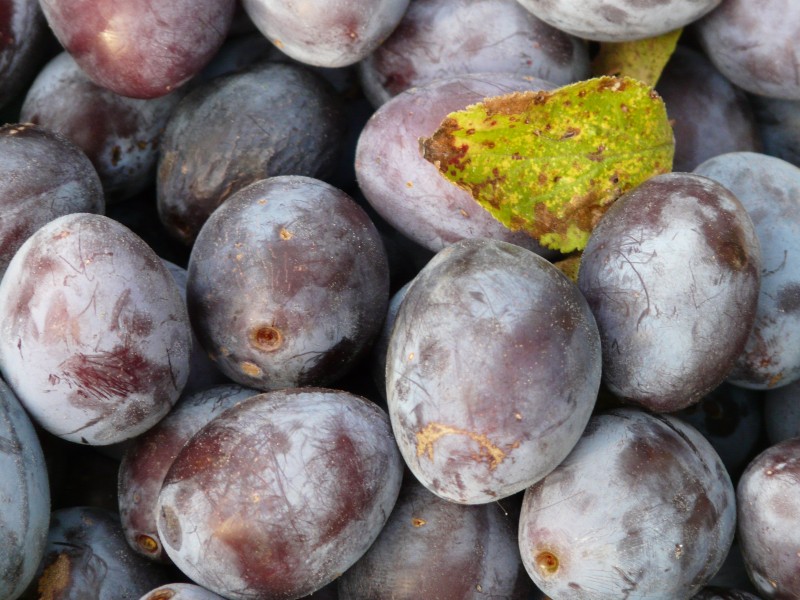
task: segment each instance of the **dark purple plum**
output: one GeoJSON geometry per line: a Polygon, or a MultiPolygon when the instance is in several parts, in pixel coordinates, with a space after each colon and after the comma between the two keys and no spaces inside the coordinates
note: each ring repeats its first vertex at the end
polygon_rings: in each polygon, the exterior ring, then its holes
{"type": "Polygon", "coordinates": [[[254,23],[267,39],[289,56],[307,64],[325,67],[342,67],[357,63],[374,51],[392,32],[400,21],[409,5],[409,0],[307,0],[303,2],[287,2],[283,0],[243,0],[242,5],[254,23]]]}
{"type": "Polygon", "coordinates": [[[447,114],[488,97],[524,90],[551,90],[554,85],[542,80],[504,73],[461,75],[437,81],[402,93],[379,108],[366,123],[359,137],[355,158],[355,171],[360,189],[370,204],[390,225],[415,242],[434,252],[460,239],[476,237],[496,238],[540,251],[541,247],[527,234],[511,231],[496,220],[473,199],[470,193],[452,184],[442,177],[437,168],[422,157],[419,150],[419,138],[435,131],[447,114]]]}
{"type": "Polygon", "coordinates": [[[440,599],[479,600],[485,598],[503,598],[509,600],[527,600],[533,587],[521,563],[516,534],[516,522],[495,503],[472,506],[462,505],[444,500],[433,494],[411,477],[407,477],[395,507],[381,533],[365,555],[340,577],[338,586],[339,600],[369,600],[381,598],[396,600],[440,599]]]}
{"type": "Polygon", "coordinates": [[[672,171],[689,172],[702,162],[719,154],[737,151],[759,151],[761,147],[760,137],[747,95],[728,81],[701,52],[679,45],[659,78],[656,89],[664,101],[672,124],[675,138],[675,152],[672,171]]]}
{"type": "Polygon", "coordinates": [[[243,385],[265,390],[306,385],[326,385],[342,377],[361,356],[379,332],[389,299],[388,263],[379,233],[363,209],[343,192],[319,180],[300,176],[278,176],[256,182],[235,194],[210,216],[193,246],[188,270],[187,299],[192,323],[203,347],[226,376],[243,385]]]}
{"type": "Polygon", "coordinates": [[[79,147],[62,136],[38,126],[27,124],[6,124],[0,128],[0,278],[14,254],[28,237],[48,222],[63,215],[82,212],[101,213],[105,212],[105,202],[100,180],[94,167],[79,147]]]}
{"type": "Polygon", "coordinates": [[[584,42],[555,29],[536,18],[513,0],[414,0],[409,7],[395,32],[359,64],[364,92],[374,106],[378,107],[403,91],[440,79],[471,73],[512,73],[519,77],[530,77],[549,81],[556,85],[565,85],[589,76],[589,54],[584,42]]]}
{"type": "Polygon", "coordinates": [[[198,585],[185,583],[177,583],[161,586],[149,592],[138,600],[224,600],[222,597],[198,585]]]}
{"type": "Polygon", "coordinates": [[[759,244],[751,217],[736,197],[722,185],[706,177],[684,173],[669,173],[651,178],[617,200],[605,214],[592,233],[583,253],[577,283],[592,309],[600,331],[603,351],[603,379],[609,390],[624,402],[639,404],[657,412],[671,412],[692,405],[724,381],[745,346],[756,315],[761,269],[759,244]]]}
{"type": "Polygon", "coordinates": [[[125,453],[118,471],[118,496],[120,520],[128,543],[139,554],[158,561],[169,562],[158,534],[156,504],[165,476],[180,450],[191,437],[215,417],[242,400],[258,394],[258,391],[233,384],[216,386],[184,397],[174,409],[155,426],[135,439],[125,453]]]}
{"type": "Polygon", "coordinates": [[[149,0],[128,0],[124,2],[109,0],[41,0],[40,4],[50,27],[61,44],[95,83],[118,94],[138,98],[152,98],[168,94],[184,84],[205,66],[223,42],[230,27],[236,0],[172,0],[166,3],[149,0]]]}
{"type": "Polygon", "coordinates": [[[100,177],[108,201],[118,201],[133,196],[154,182],[160,135],[170,114],[182,96],[179,91],[152,99],[138,99],[121,96],[92,82],[68,53],[62,52],[51,60],[39,73],[27,92],[20,114],[21,121],[34,123],[63,135],[79,146],[92,162],[100,177]]]}
{"type": "Polygon", "coordinates": [[[301,66],[264,61],[238,73],[212,79],[198,86],[181,101],[171,116],[163,136],[157,174],[158,210],[169,233],[190,246],[208,216],[233,193],[260,179],[281,175],[300,175],[323,178],[330,174],[337,161],[344,129],[341,110],[336,94],[320,76],[301,66]]]}
{"type": "Polygon", "coordinates": [[[45,553],[33,582],[19,600],[71,600],[75,599],[108,600],[138,600],[144,593],[168,582],[172,574],[161,566],[137,555],[127,546],[117,516],[114,512],[95,507],[69,507],[52,512],[45,553]]]}
{"type": "Polygon", "coordinates": [[[800,167],[800,100],[787,100],[777,99],[760,96],[751,96],[751,102],[763,144],[763,152],[782,159],[800,167]]]}
{"type": "Polygon", "coordinates": [[[506,242],[484,239],[458,241],[440,252],[418,273],[401,304],[389,342],[386,372],[386,393],[393,429],[405,461],[418,480],[441,498],[464,504],[485,503],[515,494],[543,477],[565,458],[579,438],[594,407],[600,383],[601,356],[597,328],[587,305],[576,286],[549,262],[533,252],[506,242]]]}
{"type": "Polygon", "coordinates": [[[610,598],[687,600],[706,585],[722,565],[732,543],[736,522],[735,492],[726,469],[710,444],[691,426],[668,415],[655,415],[636,408],[621,408],[594,416],[571,454],[555,470],[525,492],[520,520],[519,543],[522,561],[535,583],[549,596],[563,600],[597,600],[610,598]]]}
{"type": "Polygon", "coordinates": [[[397,500],[403,472],[402,460],[394,443],[387,414],[371,402],[346,392],[316,388],[273,391],[245,400],[211,421],[184,446],[169,471],[158,499],[158,529],[170,559],[192,580],[230,600],[258,598],[298,599],[330,583],[362,556],[377,537],[397,500]]]}
{"type": "Polygon", "coordinates": [[[559,29],[584,39],[600,41],[617,42],[649,38],[680,28],[695,21],[719,5],[721,0],[519,0],[520,4],[542,20],[559,29]]]}
{"type": "Polygon", "coordinates": [[[0,0],[0,107],[4,106],[29,85],[41,63],[46,59],[45,44],[47,28],[38,0],[0,0]]]}
{"type": "Polygon", "coordinates": [[[775,157],[751,152],[738,152],[719,155],[700,164],[694,172],[715,180],[736,195],[751,217],[760,243],[762,260],[761,281],[756,318],[744,351],[738,358],[729,379],[734,384],[755,389],[767,389],[788,384],[800,378],[800,168],[775,157]]]}
{"type": "Polygon", "coordinates": [[[800,530],[796,527],[797,515],[800,511],[800,438],[791,438],[766,449],[751,462],[737,484],[738,518],[738,537],[747,572],[758,593],[766,599],[787,600],[800,597],[800,571],[797,567],[800,544],[800,530]]]}
{"type": "Polygon", "coordinates": [[[109,445],[136,436],[151,427],[167,413],[179,396],[188,377],[191,344],[191,330],[186,307],[174,279],[162,262],[141,239],[119,223],[99,214],[77,213],[52,220],[31,236],[14,256],[0,284],[0,371],[34,419],[45,429],[66,440],[96,445],[109,445]]]}
{"type": "Polygon", "coordinates": [[[0,379],[0,535],[4,541],[0,548],[0,600],[15,600],[34,578],[38,565],[44,554],[50,515],[50,492],[48,475],[42,448],[32,423],[10,388],[0,379]]]}
{"type": "Polygon", "coordinates": [[[716,66],[732,83],[749,92],[769,97],[800,100],[800,78],[797,73],[800,66],[800,52],[796,43],[800,35],[800,14],[794,0],[762,0],[755,2],[748,0],[725,0],[713,11],[698,22],[695,29],[702,48],[716,66]]]}

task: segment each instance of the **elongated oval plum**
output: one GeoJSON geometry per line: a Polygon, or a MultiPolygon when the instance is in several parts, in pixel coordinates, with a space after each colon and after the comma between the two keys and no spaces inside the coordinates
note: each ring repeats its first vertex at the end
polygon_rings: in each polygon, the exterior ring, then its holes
{"type": "Polygon", "coordinates": [[[706,585],[722,565],[732,543],[736,525],[735,491],[727,471],[711,445],[691,426],[668,415],[657,415],[633,408],[621,408],[594,416],[571,454],[555,470],[525,492],[520,519],[519,544],[523,563],[536,584],[549,596],[563,600],[596,600],[612,598],[686,600],[706,585]]]}
{"type": "Polygon", "coordinates": [[[409,0],[305,0],[301,2],[287,2],[283,0],[243,0],[242,4],[246,12],[265,37],[289,56],[304,63],[317,66],[337,68],[355,64],[367,56],[387,38],[399,23],[409,5],[409,0]]]}
{"type": "Polygon", "coordinates": [[[420,598],[457,598],[461,600],[479,600],[485,598],[503,598],[509,600],[527,600],[533,587],[521,563],[516,536],[516,520],[495,503],[472,506],[458,504],[444,500],[429,491],[411,476],[404,482],[399,498],[381,534],[365,555],[340,577],[338,585],[338,600],[370,600],[376,598],[391,598],[395,600],[416,600],[420,598]]]}
{"type": "Polygon", "coordinates": [[[31,422],[12,390],[0,379],[0,529],[4,543],[0,546],[0,600],[15,600],[33,579],[44,552],[50,517],[50,492],[48,476],[42,447],[31,422]]]}
{"type": "Polygon", "coordinates": [[[590,304],[601,334],[603,353],[603,379],[609,389],[623,401],[639,404],[658,412],[670,412],[690,406],[717,386],[730,374],[754,323],[760,283],[761,254],[753,222],[739,200],[718,182],[695,174],[671,173],[651,178],[617,200],[594,228],[583,254],[577,284],[590,304]]]}
{"type": "Polygon", "coordinates": [[[697,166],[693,172],[716,180],[736,195],[748,212],[754,224],[761,248],[762,262],[760,291],[755,321],[743,352],[738,358],[728,380],[735,384],[752,389],[766,389],[788,384],[800,378],[800,168],[778,158],[753,152],[735,152],[717,155],[697,166]]]}
{"type": "Polygon", "coordinates": [[[233,384],[215,386],[184,397],[168,415],[152,428],[132,441],[125,453],[118,469],[118,503],[121,524],[127,541],[134,551],[153,560],[169,562],[158,533],[156,504],[165,476],[180,450],[190,438],[215,417],[238,402],[260,393],[256,390],[233,384]]]}
{"type": "Polygon", "coordinates": [[[738,515],[738,537],[747,572],[758,593],[766,599],[784,599],[800,597],[800,572],[797,567],[800,532],[796,525],[796,516],[800,510],[800,438],[792,438],[769,447],[753,460],[742,475],[737,485],[738,515]]]}
{"type": "Polygon", "coordinates": [[[187,297],[189,312],[200,342],[224,374],[239,384],[264,390],[307,385],[327,385],[346,373],[378,334],[389,299],[388,263],[380,235],[364,210],[344,192],[319,180],[300,176],[280,176],[258,181],[235,194],[210,216],[193,247],[188,268],[187,297]]]}
{"type": "Polygon", "coordinates": [[[28,124],[7,124],[0,127],[0,278],[14,254],[30,235],[53,219],[71,213],[105,213],[105,202],[101,182],[95,168],[80,148],[63,136],[39,126],[28,124]]]}
{"type": "Polygon", "coordinates": [[[398,497],[403,469],[385,412],[367,400],[343,391],[314,388],[297,388],[266,393],[247,399],[215,418],[185,445],[169,470],[158,500],[158,529],[170,559],[194,581],[230,600],[258,598],[296,599],[320,589],[340,575],[365,553],[381,531],[398,497]]]}
{"type": "Polygon", "coordinates": [[[119,223],[99,214],[77,213],[52,220],[31,236],[14,256],[0,284],[0,371],[35,421],[51,433],[70,441],[101,445],[117,443],[146,431],[165,415],[178,398],[188,377],[191,333],[187,310],[175,281],[158,256],[136,235],[119,223]]]}
{"type": "Polygon", "coordinates": [[[506,242],[477,238],[458,242],[439,252],[417,275],[400,306],[389,342],[386,370],[386,393],[393,429],[402,455],[414,475],[430,490],[445,499],[464,504],[486,503],[519,492],[547,474],[566,456],[578,440],[594,406],[600,382],[601,355],[597,328],[588,306],[575,285],[548,261],[530,251],[506,242]]]}
{"type": "Polygon", "coordinates": [[[94,82],[121,95],[139,98],[151,98],[167,94],[187,82],[208,62],[225,39],[231,24],[236,0],[172,0],[166,3],[147,0],[128,0],[121,2],[114,0],[41,0],[40,4],[49,25],[58,40],[94,82]]]}

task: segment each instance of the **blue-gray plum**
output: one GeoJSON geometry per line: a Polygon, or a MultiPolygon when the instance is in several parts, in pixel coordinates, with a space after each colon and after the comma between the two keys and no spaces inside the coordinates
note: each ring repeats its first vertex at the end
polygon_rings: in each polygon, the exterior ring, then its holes
{"type": "Polygon", "coordinates": [[[191,329],[186,306],[171,274],[150,247],[126,227],[103,215],[76,213],[54,219],[35,232],[14,255],[0,284],[0,370],[34,420],[49,432],[70,441],[98,445],[115,444],[144,432],[161,419],[178,399],[188,377],[191,348],[191,329]]]}
{"type": "Polygon", "coordinates": [[[599,387],[601,362],[599,333],[589,308],[576,286],[548,261],[533,252],[506,242],[477,238],[459,241],[440,251],[417,275],[401,303],[389,342],[386,371],[387,401],[396,439],[407,465],[421,483],[440,497],[463,504],[485,503],[515,494],[542,478],[567,455],[579,438],[595,404],[599,387]]]}
{"type": "Polygon", "coordinates": [[[602,338],[604,383],[622,401],[639,404],[657,412],[670,412],[690,406],[720,384],[730,373],[747,340],[755,319],[761,276],[761,258],[758,240],[751,217],[736,197],[719,183],[708,178],[683,172],[654,176],[618,199],[603,216],[589,238],[581,260],[577,283],[592,308],[602,338]]]}
{"type": "Polygon", "coordinates": [[[47,470],[41,445],[30,419],[10,388],[0,379],[0,533],[4,541],[0,548],[0,600],[16,600],[33,578],[44,553],[50,515],[50,490],[47,470]]]}
{"type": "Polygon", "coordinates": [[[787,384],[800,378],[800,168],[776,157],[750,152],[723,153],[698,165],[694,172],[716,180],[737,196],[752,219],[760,243],[762,260],[761,282],[755,321],[743,352],[737,359],[734,370],[729,374],[729,382],[753,389],[768,389],[787,384]]]}
{"type": "Polygon", "coordinates": [[[532,579],[547,595],[560,600],[603,600],[611,598],[687,600],[709,582],[723,563],[734,538],[736,523],[735,491],[726,469],[711,445],[693,427],[669,415],[658,415],[635,408],[622,408],[595,415],[572,452],[554,471],[525,491],[520,519],[519,543],[522,560],[532,579]]]}
{"type": "Polygon", "coordinates": [[[170,559],[191,579],[230,600],[249,600],[253,598],[298,599],[329,584],[361,557],[378,536],[398,497],[404,469],[385,412],[369,401],[344,391],[316,388],[295,388],[264,393],[243,401],[212,420],[183,447],[168,473],[158,499],[158,530],[170,559]]]}
{"type": "Polygon", "coordinates": [[[388,262],[380,235],[365,211],[344,192],[319,180],[300,176],[279,176],[255,182],[232,196],[211,215],[193,246],[188,269],[187,302],[193,325],[201,344],[226,376],[240,384],[265,390],[306,385],[327,385],[347,373],[379,332],[389,298],[388,262]]]}

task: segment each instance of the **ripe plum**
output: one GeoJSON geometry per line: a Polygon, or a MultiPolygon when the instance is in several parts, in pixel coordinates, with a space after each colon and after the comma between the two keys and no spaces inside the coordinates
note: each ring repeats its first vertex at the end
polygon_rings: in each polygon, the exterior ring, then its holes
{"type": "Polygon", "coordinates": [[[258,181],[235,194],[211,215],[197,238],[190,257],[187,296],[189,312],[200,342],[225,375],[243,385],[261,389],[328,384],[345,374],[378,334],[389,299],[388,261],[378,232],[364,210],[343,192],[319,180],[298,176],[280,176],[258,181]]]}
{"type": "Polygon", "coordinates": [[[592,233],[583,254],[577,283],[590,304],[600,331],[603,350],[603,379],[610,391],[624,401],[639,404],[657,412],[673,412],[696,402],[726,379],[746,343],[756,315],[761,265],[758,239],[750,216],[732,193],[712,179],[685,173],[669,173],[651,178],[617,200],[605,214],[592,233]]]}
{"type": "Polygon", "coordinates": [[[10,388],[0,379],[0,533],[4,542],[0,547],[0,600],[15,600],[23,591],[34,577],[40,561],[43,557],[50,516],[50,496],[48,476],[42,449],[31,421],[10,388]]]}
{"type": "Polygon", "coordinates": [[[11,258],[27,238],[43,225],[56,218],[70,213],[104,213],[105,203],[101,182],[95,169],[82,151],[65,137],[38,126],[27,124],[6,124],[0,128],[0,278],[5,271],[11,258]]]}
{"type": "Polygon", "coordinates": [[[699,165],[694,172],[717,181],[734,193],[748,212],[754,224],[761,248],[762,263],[760,293],[755,321],[743,353],[738,358],[728,381],[740,386],[757,389],[766,389],[787,384],[800,378],[800,168],[778,158],[758,153],[740,152],[719,155],[699,165]]]}
{"type": "Polygon", "coordinates": [[[434,252],[460,239],[474,237],[496,238],[535,250],[540,248],[533,238],[522,232],[513,232],[498,222],[472,198],[468,192],[446,181],[435,166],[423,159],[419,151],[419,138],[434,131],[448,113],[492,96],[523,90],[551,90],[555,85],[541,80],[503,73],[485,73],[454,76],[403,92],[379,108],[365,125],[359,136],[355,159],[355,169],[359,187],[371,206],[392,226],[415,242],[434,252]]]}
{"type": "Polygon", "coordinates": [[[34,419],[48,431],[70,441],[106,446],[133,437],[151,427],[167,413],[180,394],[188,376],[191,332],[187,311],[174,279],[162,262],[141,239],[119,223],[99,214],[77,213],[52,220],[31,236],[14,256],[0,285],[0,371],[34,419]]]}
{"type": "Polygon", "coordinates": [[[324,178],[336,164],[343,134],[342,113],[335,94],[320,76],[303,67],[289,64],[263,62],[240,72],[217,78],[199,85],[181,101],[170,117],[162,139],[157,176],[158,211],[162,221],[169,232],[187,245],[191,245],[207,217],[233,193],[257,180],[276,175],[301,175],[324,178]]]}
{"type": "Polygon", "coordinates": [[[716,452],[700,433],[682,421],[666,415],[655,415],[636,408],[621,408],[594,416],[571,454],[555,470],[525,492],[520,520],[519,543],[523,563],[537,586],[550,596],[562,600],[624,598],[631,600],[688,599],[707,584],[721,566],[733,541],[736,515],[735,493],[731,480],[716,452]]]}
{"type": "Polygon", "coordinates": [[[737,486],[738,514],[738,536],[747,571],[759,594],[766,598],[786,599],[800,597],[800,572],[797,567],[800,532],[796,525],[796,517],[800,510],[800,438],[791,438],[766,449],[753,460],[742,475],[737,486]]]}
{"type": "Polygon", "coordinates": [[[367,400],[345,392],[315,388],[297,388],[266,393],[247,399],[215,418],[183,447],[168,473],[158,500],[158,528],[167,552],[178,567],[194,581],[231,600],[258,598],[300,598],[331,582],[361,557],[376,539],[398,497],[403,469],[385,412],[367,400]]]}
{"type": "Polygon", "coordinates": [[[459,241],[439,252],[417,275],[400,306],[389,343],[386,376],[387,401],[397,443],[412,473],[430,490],[445,499],[464,504],[484,503],[518,493],[548,473],[567,455],[580,436],[594,406],[600,382],[600,340],[591,312],[576,286],[549,262],[529,250],[504,242],[484,238],[459,241]]]}
{"type": "Polygon", "coordinates": [[[151,98],[167,94],[185,83],[207,63],[225,39],[233,16],[235,0],[172,0],[166,3],[149,0],[128,0],[124,2],[113,0],[41,0],[40,4],[49,25],[59,42],[76,60],[89,77],[98,84],[118,94],[138,98],[151,98]]]}
{"type": "Polygon", "coordinates": [[[376,108],[403,91],[440,79],[468,73],[502,72],[549,81],[556,85],[564,85],[590,76],[588,51],[584,42],[555,29],[536,18],[513,0],[414,0],[394,33],[359,64],[362,86],[367,97],[376,108]]]}
{"type": "Polygon", "coordinates": [[[27,92],[20,114],[20,119],[60,133],[75,143],[85,152],[98,172],[108,201],[117,201],[131,197],[153,183],[159,139],[168,117],[184,93],[179,91],[152,99],[136,99],[118,95],[90,80],[68,53],[62,52],[51,60],[39,73],[27,92]]]}
{"type": "Polygon", "coordinates": [[[399,23],[409,5],[409,0],[243,0],[242,5],[253,22],[264,35],[283,52],[295,59],[311,65],[326,67],[341,67],[354,64],[366,57],[387,38],[399,23]]]}

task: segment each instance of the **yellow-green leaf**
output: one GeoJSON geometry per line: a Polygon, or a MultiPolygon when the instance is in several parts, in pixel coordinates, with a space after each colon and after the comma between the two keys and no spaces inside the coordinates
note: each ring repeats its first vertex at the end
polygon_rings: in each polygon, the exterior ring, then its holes
{"type": "Polygon", "coordinates": [[[648,178],[671,170],[674,147],[673,135],[662,99],[646,84],[629,78],[601,77],[576,83],[548,92],[522,92],[491,98],[448,115],[433,136],[420,140],[422,156],[438,167],[443,176],[466,190],[497,219],[511,229],[526,231],[542,244],[565,253],[584,248],[593,227],[614,200],[648,178]]]}
{"type": "Polygon", "coordinates": [[[639,40],[620,42],[602,42],[599,51],[592,63],[592,71],[595,76],[609,75],[630,77],[654,86],[660,77],[663,70],[676,48],[682,29],[678,29],[658,36],[639,40]]]}

